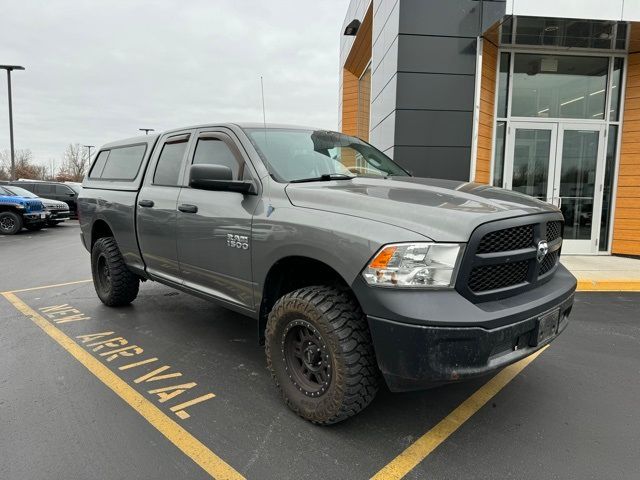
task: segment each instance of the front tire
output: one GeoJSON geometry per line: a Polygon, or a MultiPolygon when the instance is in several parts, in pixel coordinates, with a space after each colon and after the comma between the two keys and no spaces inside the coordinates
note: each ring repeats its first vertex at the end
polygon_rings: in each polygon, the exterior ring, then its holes
{"type": "Polygon", "coordinates": [[[97,295],[106,306],[122,306],[130,304],[138,295],[140,278],[130,271],[126,265],[114,237],[104,237],[97,240],[92,249],[91,261],[93,282],[97,295]]]}
{"type": "Polygon", "coordinates": [[[0,212],[0,234],[6,235],[10,235],[17,234],[22,228],[23,224],[21,216],[13,212],[9,211],[0,212]]]}
{"type": "Polygon", "coordinates": [[[360,412],[372,401],[378,390],[379,373],[366,319],[359,306],[350,293],[326,286],[315,286],[300,289],[285,295],[277,301],[269,316],[266,328],[266,353],[268,367],[285,402],[295,413],[316,424],[327,425],[342,421],[360,412]]]}

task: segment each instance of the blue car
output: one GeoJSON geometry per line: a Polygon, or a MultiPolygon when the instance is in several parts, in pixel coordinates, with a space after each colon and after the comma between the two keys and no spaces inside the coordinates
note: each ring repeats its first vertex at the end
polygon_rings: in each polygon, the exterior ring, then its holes
{"type": "Polygon", "coordinates": [[[40,199],[32,199],[8,194],[1,185],[0,187],[0,234],[7,235],[12,235],[17,233],[24,227],[31,231],[39,230],[45,226],[49,215],[40,199]]]}

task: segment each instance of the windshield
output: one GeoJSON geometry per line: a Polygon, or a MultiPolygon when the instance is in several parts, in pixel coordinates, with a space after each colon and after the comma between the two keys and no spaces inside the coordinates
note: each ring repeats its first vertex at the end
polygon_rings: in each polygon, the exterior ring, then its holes
{"type": "Polygon", "coordinates": [[[23,188],[14,186],[6,186],[3,188],[12,194],[12,195],[30,198],[38,198],[38,196],[31,192],[23,188]]]}
{"type": "Polygon", "coordinates": [[[334,132],[318,130],[284,129],[246,129],[247,134],[263,160],[269,172],[277,181],[286,182],[305,180],[322,180],[351,178],[362,176],[370,177],[409,176],[408,173],[383,153],[357,138],[334,132]]]}

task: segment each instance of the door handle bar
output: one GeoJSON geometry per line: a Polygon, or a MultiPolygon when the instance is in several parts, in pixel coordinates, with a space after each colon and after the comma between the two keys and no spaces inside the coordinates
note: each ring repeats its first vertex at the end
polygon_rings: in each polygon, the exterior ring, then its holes
{"type": "Polygon", "coordinates": [[[197,213],[198,209],[199,208],[195,205],[187,204],[182,204],[178,206],[178,210],[185,213],[197,213]]]}
{"type": "Polygon", "coordinates": [[[138,205],[141,207],[153,207],[154,205],[154,201],[150,200],[144,200],[144,199],[138,201],[138,205]]]}

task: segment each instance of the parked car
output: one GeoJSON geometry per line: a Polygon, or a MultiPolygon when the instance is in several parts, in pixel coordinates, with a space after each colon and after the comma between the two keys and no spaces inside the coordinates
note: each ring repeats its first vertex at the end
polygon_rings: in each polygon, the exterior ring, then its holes
{"type": "Polygon", "coordinates": [[[338,422],[358,413],[373,400],[382,377],[392,391],[414,390],[484,375],[532,354],[557,337],[567,326],[577,281],[559,261],[563,231],[563,215],[554,206],[516,192],[474,183],[414,177],[380,151],[357,138],[334,132],[288,127],[226,124],[191,127],[107,144],[100,149],[79,197],[81,238],[91,257],[93,280],[98,297],[107,306],[127,305],[137,297],[140,280],[153,280],[218,303],[256,319],[260,339],[265,341],[267,365],[286,404],[300,416],[320,425],[338,422]]]}
{"type": "Polygon", "coordinates": [[[45,208],[49,213],[47,220],[47,226],[55,226],[70,218],[70,212],[68,204],[64,202],[55,200],[38,197],[37,195],[21,187],[18,187],[14,185],[0,185],[0,191],[7,195],[20,196],[26,198],[32,198],[39,199],[43,204],[45,208]]]}
{"type": "Polygon", "coordinates": [[[23,227],[33,231],[39,230],[45,226],[49,215],[42,203],[39,199],[26,198],[13,195],[5,195],[4,188],[0,185],[0,234],[7,235],[12,235],[18,233],[23,227]]]}
{"type": "Polygon", "coordinates": [[[12,185],[18,186],[30,191],[40,197],[55,200],[62,201],[68,204],[71,216],[73,218],[77,217],[77,199],[78,193],[72,188],[64,183],[58,182],[27,180],[19,180],[9,183],[12,185]]]}

